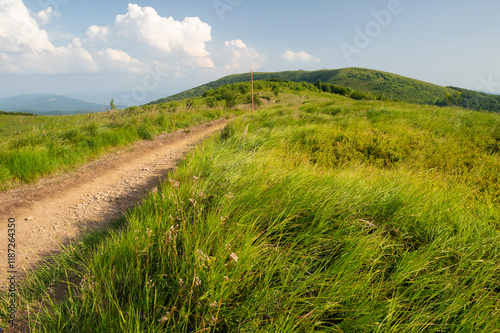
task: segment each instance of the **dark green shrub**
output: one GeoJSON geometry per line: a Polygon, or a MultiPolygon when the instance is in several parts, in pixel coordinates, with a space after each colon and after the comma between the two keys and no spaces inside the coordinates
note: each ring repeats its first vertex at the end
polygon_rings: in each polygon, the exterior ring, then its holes
{"type": "Polygon", "coordinates": [[[153,138],[153,132],[151,126],[147,124],[142,124],[137,128],[137,132],[140,138],[144,140],[152,140],[153,138]]]}
{"type": "Polygon", "coordinates": [[[273,85],[272,90],[274,92],[275,96],[279,96],[280,89],[278,85],[273,85]]]}
{"type": "Polygon", "coordinates": [[[168,104],[167,111],[171,113],[172,113],[176,112],[178,105],[174,102],[172,102],[168,104]]]}
{"type": "Polygon", "coordinates": [[[71,129],[66,132],[62,134],[61,133],[61,138],[70,142],[74,143],[80,140],[80,132],[76,129],[71,129]]]}
{"type": "Polygon", "coordinates": [[[238,87],[239,93],[243,95],[247,94],[250,90],[250,88],[248,84],[239,84],[238,87]]]}
{"type": "Polygon", "coordinates": [[[98,129],[98,125],[94,122],[92,122],[83,129],[90,134],[92,136],[93,136],[97,135],[98,129]]]}
{"type": "Polygon", "coordinates": [[[206,105],[210,108],[214,108],[216,105],[216,98],[213,96],[210,96],[206,97],[206,105]]]}

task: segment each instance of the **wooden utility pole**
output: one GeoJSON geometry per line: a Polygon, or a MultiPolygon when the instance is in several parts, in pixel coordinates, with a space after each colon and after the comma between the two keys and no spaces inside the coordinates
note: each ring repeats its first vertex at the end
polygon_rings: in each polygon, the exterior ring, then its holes
{"type": "Polygon", "coordinates": [[[251,66],[251,87],[252,103],[252,112],[254,112],[254,93],[253,76],[253,66],[251,66]]]}

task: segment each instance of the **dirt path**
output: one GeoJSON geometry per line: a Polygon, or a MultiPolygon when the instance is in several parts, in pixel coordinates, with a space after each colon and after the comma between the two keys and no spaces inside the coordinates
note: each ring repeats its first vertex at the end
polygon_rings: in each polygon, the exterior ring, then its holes
{"type": "Polygon", "coordinates": [[[9,218],[16,220],[15,240],[16,248],[16,268],[18,281],[28,269],[52,253],[56,253],[60,248],[71,240],[77,238],[87,231],[104,226],[111,219],[122,216],[129,208],[140,202],[144,195],[159,184],[159,178],[164,179],[166,175],[194,145],[198,141],[223,128],[226,124],[226,120],[218,120],[210,123],[193,127],[173,133],[160,135],[151,141],[142,141],[128,148],[89,164],[70,174],[43,180],[38,183],[0,194],[0,287],[4,289],[9,269],[8,264],[8,232],[7,223],[9,218]]]}

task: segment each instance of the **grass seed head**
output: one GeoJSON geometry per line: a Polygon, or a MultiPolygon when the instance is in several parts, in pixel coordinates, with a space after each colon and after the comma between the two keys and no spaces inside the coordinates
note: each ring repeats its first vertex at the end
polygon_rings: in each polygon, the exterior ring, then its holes
{"type": "Polygon", "coordinates": [[[238,257],[234,252],[230,254],[229,259],[229,264],[230,266],[233,262],[234,263],[238,262],[238,257]]]}
{"type": "Polygon", "coordinates": [[[160,319],[157,321],[161,322],[165,322],[169,320],[170,316],[170,314],[168,313],[166,313],[165,316],[164,316],[160,319]]]}
{"type": "Polygon", "coordinates": [[[177,181],[173,179],[169,178],[169,181],[174,188],[179,189],[180,183],[177,181]]]}
{"type": "Polygon", "coordinates": [[[201,279],[197,276],[195,276],[194,282],[194,286],[200,286],[201,284],[201,279]]]}

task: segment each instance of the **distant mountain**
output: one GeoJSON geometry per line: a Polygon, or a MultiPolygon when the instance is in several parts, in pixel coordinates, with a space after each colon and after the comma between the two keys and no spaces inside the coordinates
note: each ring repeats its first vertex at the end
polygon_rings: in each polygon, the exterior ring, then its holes
{"type": "MultiPolygon", "coordinates": [[[[444,87],[418,80],[386,72],[361,68],[346,68],[333,70],[272,72],[266,73],[254,73],[254,80],[269,80],[274,78],[289,81],[315,83],[319,81],[349,88],[361,92],[367,92],[378,95],[383,95],[389,99],[421,104],[427,104],[443,106],[450,105],[457,105],[476,110],[486,110],[500,112],[500,96],[488,94],[460,88],[450,87],[444,87]]],[[[250,73],[226,76],[220,79],[178,94],[149,103],[156,104],[177,100],[202,96],[205,91],[229,84],[250,81],[250,73]]]]}
{"type": "Polygon", "coordinates": [[[22,95],[8,98],[0,99],[0,110],[9,111],[34,113],[42,115],[64,115],[84,113],[89,113],[105,111],[109,106],[95,103],[91,103],[80,100],[58,95],[44,94],[36,94],[32,95],[22,95]]]}

